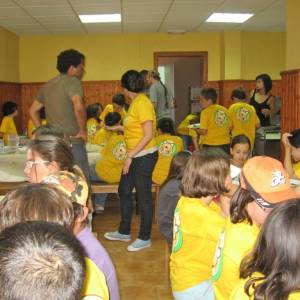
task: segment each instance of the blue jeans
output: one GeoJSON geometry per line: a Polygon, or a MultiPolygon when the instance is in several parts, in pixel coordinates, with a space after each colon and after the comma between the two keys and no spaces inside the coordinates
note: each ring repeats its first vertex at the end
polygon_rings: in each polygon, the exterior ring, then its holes
{"type": "Polygon", "coordinates": [[[133,206],[132,195],[133,188],[135,188],[140,208],[140,224],[139,239],[145,240],[149,240],[150,238],[152,226],[152,195],[151,191],[152,183],[152,173],[158,158],[158,153],[156,152],[141,157],[133,158],[128,174],[122,174],[118,190],[120,199],[121,213],[121,220],[119,228],[119,233],[124,234],[130,234],[131,228],[131,222],[133,206]]]}
{"type": "Polygon", "coordinates": [[[189,150],[189,146],[191,142],[191,137],[188,135],[183,135],[179,136],[181,137],[183,142],[184,148],[184,150],[189,150]]]}
{"type": "Polygon", "coordinates": [[[72,145],[71,150],[73,154],[74,160],[74,164],[78,165],[80,167],[84,174],[88,183],[90,183],[90,180],[89,167],[87,154],[84,142],[76,141],[77,142],[72,142],[72,145]]]}
{"type": "Polygon", "coordinates": [[[197,285],[182,291],[178,292],[173,291],[173,295],[175,300],[215,300],[213,288],[211,281],[207,280],[197,285]]]}
{"type": "MultiPolygon", "coordinates": [[[[94,202],[95,206],[99,205],[104,207],[106,202],[107,194],[94,194],[94,202]]],[[[95,170],[95,164],[94,164],[92,165],[91,165],[89,170],[91,181],[98,182],[104,182],[97,174],[95,170]]]]}

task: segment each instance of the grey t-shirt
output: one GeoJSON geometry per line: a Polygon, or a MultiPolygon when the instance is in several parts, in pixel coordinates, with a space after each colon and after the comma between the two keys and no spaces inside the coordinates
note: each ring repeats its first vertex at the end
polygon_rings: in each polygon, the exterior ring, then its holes
{"type": "Polygon", "coordinates": [[[172,243],[173,235],[173,224],[174,212],[180,197],[180,187],[181,181],[176,179],[172,179],[166,183],[162,188],[159,195],[158,208],[158,218],[159,228],[161,233],[170,245],[172,243]]]}
{"type": "Polygon", "coordinates": [[[162,118],[172,118],[171,108],[172,104],[172,98],[169,91],[167,91],[167,98],[165,95],[165,91],[164,86],[159,82],[155,82],[157,83],[152,84],[149,92],[151,101],[156,104],[156,112],[157,118],[158,120],[162,118]]]}
{"type": "Polygon", "coordinates": [[[71,136],[75,136],[79,131],[79,126],[75,115],[72,97],[76,95],[83,97],[83,91],[82,87],[81,82],[78,78],[71,76],[61,74],[47,82],[40,90],[37,96],[37,100],[44,105],[46,114],[46,118],[49,124],[56,125],[64,131],[66,135],[71,136]]]}

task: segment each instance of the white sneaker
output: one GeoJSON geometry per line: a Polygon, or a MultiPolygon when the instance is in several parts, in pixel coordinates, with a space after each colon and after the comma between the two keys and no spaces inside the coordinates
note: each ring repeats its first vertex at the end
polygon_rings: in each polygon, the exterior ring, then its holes
{"type": "Polygon", "coordinates": [[[104,234],[104,237],[109,240],[115,241],[119,241],[128,242],[131,240],[131,236],[129,235],[122,234],[117,231],[113,232],[108,232],[104,234]]]}
{"type": "Polygon", "coordinates": [[[143,249],[147,248],[151,246],[151,240],[146,240],[136,239],[134,242],[127,247],[127,250],[131,252],[139,251],[143,249]]]}

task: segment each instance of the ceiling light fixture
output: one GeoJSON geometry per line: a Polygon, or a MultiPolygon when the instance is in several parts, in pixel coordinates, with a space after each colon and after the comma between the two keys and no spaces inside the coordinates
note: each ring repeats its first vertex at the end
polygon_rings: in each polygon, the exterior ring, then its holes
{"type": "Polygon", "coordinates": [[[79,17],[82,23],[106,23],[121,22],[121,15],[119,14],[97,14],[93,15],[79,15],[79,17]]]}
{"type": "Polygon", "coordinates": [[[243,23],[253,16],[253,14],[245,13],[213,13],[213,14],[209,16],[209,18],[204,22],[211,22],[230,23],[243,23]]]}

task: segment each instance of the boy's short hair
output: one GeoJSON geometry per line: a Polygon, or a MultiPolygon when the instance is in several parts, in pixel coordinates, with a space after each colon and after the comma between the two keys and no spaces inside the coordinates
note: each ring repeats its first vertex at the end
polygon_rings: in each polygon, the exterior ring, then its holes
{"type": "Polygon", "coordinates": [[[210,100],[214,103],[216,103],[218,95],[216,89],[212,88],[203,88],[201,92],[201,96],[206,100],[210,100]]]}
{"type": "Polygon", "coordinates": [[[85,58],[83,54],[78,51],[73,49],[69,49],[62,52],[61,52],[57,58],[57,70],[61,73],[66,74],[71,66],[78,67],[76,66],[80,65],[85,58]]]}
{"type": "Polygon", "coordinates": [[[288,139],[291,145],[296,148],[300,148],[300,129],[295,129],[297,130],[294,130],[289,133],[292,135],[288,137],[288,139]]]}
{"type": "Polygon", "coordinates": [[[35,300],[48,299],[55,300],[66,299],[75,300],[80,299],[85,276],[85,264],[83,251],[79,242],[68,230],[57,224],[40,221],[19,223],[4,230],[0,235],[0,292],[2,300],[20,299],[25,300],[35,300]]]}
{"type": "Polygon", "coordinates": [[[11,226],[17,223],[29,221],[44,221],[57,223],[71,230],[74,220],[74,213],[71,199],[62,191],[60,190],[54,185],[39,183],[37,184],[30,184],[22,186],[8,193],[0,203],[0,232],[6,228],[11,226]]]}
{"type": "Polygon", "coordinates": [[[175,135],[174,123],[172,119],[170,118],[163,118],[159,120],[158,121],[157,128],[161,130],[162,133],[167,133],[173,135],[175,135]]]}
{"type": "Polygon", "coordinates": [[[124,106],[125,104],[125,96],[123,94],[119,93],[120,94],[115,94],[112,99],[112,102],[120,106],[124,106]]]}
{"type": "Polygon", "coordinates": [[[98,119],[100,115],[103,110],[103,108],[102,104],[98,103],[95,103],[88,105],[86,109],[87,115],[87,119],[93,118],[98,119]]]}
{"type": "Polygon", "coordinates": [[[15,102],[11,101],[8,101],[4,103],[2,108],[2,112],[3,116],[7,116],[13,114],[17,109],[17,104],[15,102]]]}
{"type": "Polygon", "coordinates": [[[108,113],[105,117],[105,120],[104,121],[106,126],[113,126],[117,124],[121,121],[121,115],[117,112],[112,112],[108,113]]]}
{"type": "Polygon", "coordinates": [[[234,98],[238,98],[236,99],[242,100],[246,99],[246,94],[244,89],[240,87],[241,88],[237,88],[232,91],[231,96],[232,101],[233,99],[234,98]]]}

